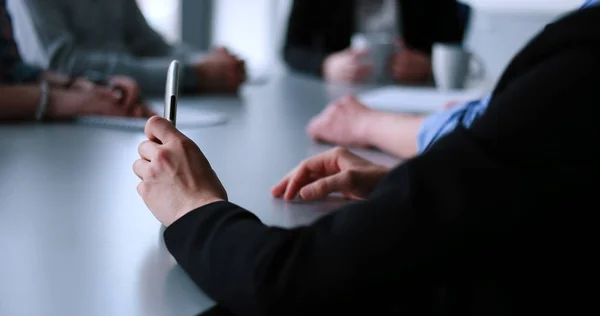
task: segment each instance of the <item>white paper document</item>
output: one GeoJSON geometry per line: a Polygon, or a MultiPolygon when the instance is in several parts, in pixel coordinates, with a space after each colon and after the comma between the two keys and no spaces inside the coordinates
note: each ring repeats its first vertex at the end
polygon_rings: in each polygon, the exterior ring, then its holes
{"type": "MultiPolygon", "coordinates": [[[[222,113],[212,111],[202,110],[189,106],[179,106],[177,110],[177,128],[197,128],[218,125],[227,122],[227,116],[222,113]]],[[[95,125],[110,128],[143,130],[147,121],[147,118],[132,118],[118,117],[96,116],[81,116],[75,119],[76,123],[91,125],[95,125]]],[[[153,103],[152,108],[157,114],[162,116],[164,109],[162,105],[154,104],[153,103]]]]}
{"type": "Polygon", "coordinates": [[[466,102],[484,97],[489,92],[482,90],[446,91],[439,91],[434,88],[423,88],[387,86],[362,93],[358,95],[358,99],[367,106],[373,109],[395,112],[422,113],[431,113],[441,110],[446,103],[453,101],[466,102]]]}

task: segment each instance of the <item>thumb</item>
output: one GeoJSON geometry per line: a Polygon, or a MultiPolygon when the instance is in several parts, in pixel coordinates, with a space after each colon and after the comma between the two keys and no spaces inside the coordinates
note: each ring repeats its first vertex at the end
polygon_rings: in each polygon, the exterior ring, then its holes
{"type": "Polygon", "coordinates": [[[347,181],[345,181],[344,173],[339,173],[334,175],[320,179],[306,186],[300,190],[300,195],[302,199],[307,200],[311,200],[320,199],[325,197],[331,193],[338,192],[345,189],[347,185],[347,181]]]}
{"type": "Polygon", "coordinates": [[[164,118],[159,116],[152,116],[147,122],[145,128],[145,133],[149,140],[163,144],[169,142],[182,136],[182,135],[171,123],[171,122],[164,118]]]}

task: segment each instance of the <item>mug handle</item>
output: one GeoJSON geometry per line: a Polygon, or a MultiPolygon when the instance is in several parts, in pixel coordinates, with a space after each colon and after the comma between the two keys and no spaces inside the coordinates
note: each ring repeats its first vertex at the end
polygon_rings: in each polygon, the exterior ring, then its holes
{"type": "Polygon", "coordinates": [[[475,67],[475,71],[470,74],[471,80],[476,81],[480,81],[484,79],[485,77],[486,71],[485,66],[482,60],[476,55],[472,53],[471,56],[471,61],[476,65],[475,67]]]}

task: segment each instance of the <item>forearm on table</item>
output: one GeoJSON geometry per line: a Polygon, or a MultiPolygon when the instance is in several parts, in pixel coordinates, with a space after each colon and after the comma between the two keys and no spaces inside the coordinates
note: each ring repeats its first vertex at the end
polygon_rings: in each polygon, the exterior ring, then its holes
{"type": "Polygon", "coordinates": [[[40,103],[41,90],[39,86],[35,85],[24,85],[22,86],[6,86],[0,87],[0,120],[34,119],[35,113],[40,103]]]}
{"type": "Polygon", "coordinates": [[[363,131],[366,142],[370,145],[381,149],[398,157],[407,158],[414,157],[417,153],[417,134],[425,117],[420,115],[415,115],[392,113],[373,111],[366,120],[363,131]]]}

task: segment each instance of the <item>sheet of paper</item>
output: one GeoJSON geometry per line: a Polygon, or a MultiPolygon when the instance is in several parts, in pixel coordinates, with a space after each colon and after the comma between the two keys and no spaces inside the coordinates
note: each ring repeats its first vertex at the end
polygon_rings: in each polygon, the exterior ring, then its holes
{"type": "MultiPolygon", "coordinates": [[[[222,124],[227,122],[227,116],[222,113],[212,111],[202,110],[189,106],[179,106],[177,110],[177,128],[195,128],[211,126],[222,124]]],[[[76,123],[100,126],[109,128],[128,129],[143,130],[145,126],[147,119],[143,118],[127,118],[117,117],[95,116],[81,116],[75,119],[76,123]]],[[[153,104],[152,109],[159,115],[163,115],[164,106],[157,104],[153,104]]]]}
{"type": "Polygon", "coordinates": [[[362,93],[358,95],[358,99],[367,106],[371,108],[384,111],[416,113],[431,113],[441,110],[447,102],[454,101],[465,102],[480,98],[486,95],[488,91],[480,90],[448,91],[448,92],[439,91],[434,88],[423,88],[387,86],[362,93]]]}

